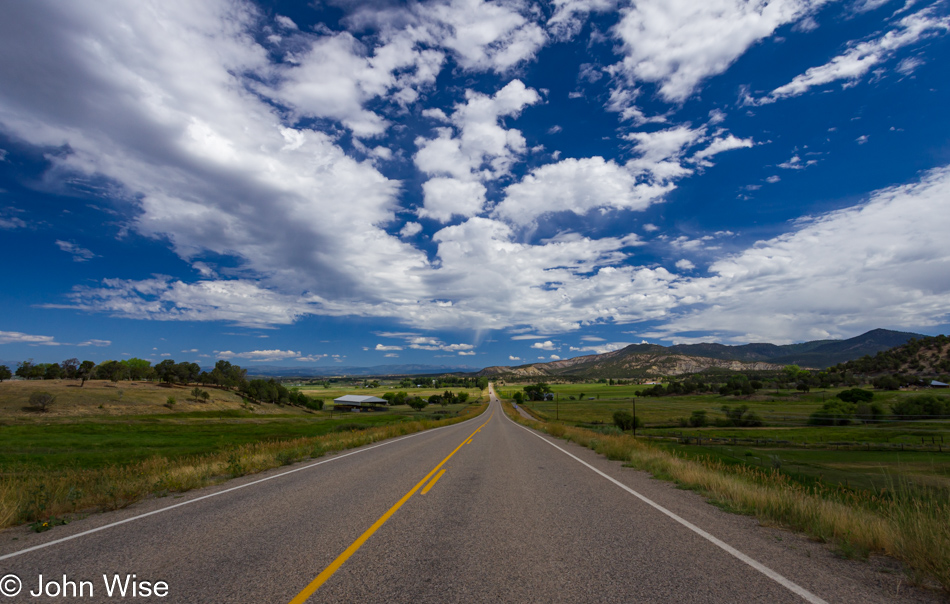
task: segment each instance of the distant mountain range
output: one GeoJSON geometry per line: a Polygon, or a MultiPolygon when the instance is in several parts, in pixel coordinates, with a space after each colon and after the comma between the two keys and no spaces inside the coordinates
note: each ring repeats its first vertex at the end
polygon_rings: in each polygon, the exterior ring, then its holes
{"type": "MultiPolygon", "coordinates": [[[[716,369],[741,371],[777,369],[789,364],[796,364],[804,368],[822,369],[904,345],[912,338],[920,339],[928,336],[913,333],[876,329],[848,340],[820,340],[788,345],[761,343],[731,346],[714,343],[686,344],[667,346],[652,344],[635,344],[614,352],[543,363],[537,363],[513,367],[499,366],[479,370],[471,366],[410,364],[365,367],[343,366],[309,367],[293,366],[245,366],[250,376],[279,377],[383,376],[455,373],[475,373],[488,376],[509,375],[524,377],[544,376],[611,377],[615,378],[645,375],[673,375],[716,369]]],[[[17,367],[17,362],[1,362],[13,370],[17,367]]]]}
{"type": "MultiPolygon", "coordinates": [[[[804,367],[822,369],[843,362],[860,358],[865,355],[873,355],[881,351],[903,345],[912,338],[920,339],[927,336],[914,333],[876,329],[847,340],[820,340],[788,345],[777,345],[765,343],[757,343],[735,346],[729,346],[712,343],[670,346],[666,349],[670,352],[695,356],[751,362],[764,361],[781,365],[796,364],[804,367]]],[[[624,350],[639,346],[635,345],[624,350]]]]}
{"type": "Polygon", "coordinates": [[[368,367],[338,366],[316,367],[284,366],[245,366],[249,376],[281,377],[321,377],[344,376],[380,376],[461,373],[471,373],[479,370],[470,366],[449,366],[437,365],[406,364],[402,365],[383,365],[368,367]]]}
{"type": "Polygon", "coordinates": [[[482,370],[479,375],[512,375],[516,377],[569,376],[599,378],[615,378],[657,375],[676,375],[714,369],[738,371],[781,369],[784,365],[795,364],[805,368],[821,369],[903,345],[912,338],[927,337],[919,334],[876,329],[856,337],[845,340],[821,340],[789,345],[758,343],[734,346],[711,343],[665,346],[650,344],[632,345],[617,351],[545,363],[537,363],[512,367],[490,367],[482,370]]]}

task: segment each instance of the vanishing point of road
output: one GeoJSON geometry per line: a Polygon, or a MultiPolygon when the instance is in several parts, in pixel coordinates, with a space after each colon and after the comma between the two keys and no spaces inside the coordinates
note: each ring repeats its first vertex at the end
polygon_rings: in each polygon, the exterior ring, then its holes
{"type": "Polygon", "coordinates": [[[95,515],[45,533],[32,535],[22,527],[0,533],[0,574],[5,588],[20,580],[23,589],[13,598],[0,594],[0,602],[83,601],[122,601],[107,597],[102,576],[135,574],[133,581],[168,584],[168,595],[123,599],[199,603],[382,602],[770,602],[894,602],[898,595],[867,579],[871,572],[857,563],[836,560],[825,548],[784,531],[762,528],[750,517],[727,514],[698,497],[580,447],[522,427],[506,417],[492,391],[489,409],[478,417],[458,424],[386,441],[169,498],[153,499],[116,512],[95,515]],[[46,581],[89,581],[94,598],[32,597],[41,573],[46,581]]]}

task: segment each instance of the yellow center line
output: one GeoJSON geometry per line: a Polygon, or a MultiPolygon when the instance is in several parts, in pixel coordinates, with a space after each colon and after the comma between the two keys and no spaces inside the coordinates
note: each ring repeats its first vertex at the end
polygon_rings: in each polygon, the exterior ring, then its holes
{"type": "MultiPolygon", "coordinates": [[[[384,514],[325,569],[307,586],[291,600],[289,604],[302,604],[334,574],[372,535],[436,473],[447,463],[452,456],[466,443],[463,441],[444,459],[434,468],[415,486],[384,514]]],[[[469,440],[492,419],[493,411],[488,419],[465,440],[469,440]]]]}
{"type": "Polygon", "coordinates": [[[446,471],[444,467],[443,469],[439,471],[431,481],[422,489],[421,494],[425,495],[429,492],[446,471]]]}

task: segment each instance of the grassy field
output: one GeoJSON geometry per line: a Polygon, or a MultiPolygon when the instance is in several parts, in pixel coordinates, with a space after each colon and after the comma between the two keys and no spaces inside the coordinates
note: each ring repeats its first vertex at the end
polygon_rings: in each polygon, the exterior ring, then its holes
{"type": "MultiPolygon", "coordinates": [[[[750,397],[726,397],[715,394],[636,398],[636,392],[644,386],[612,386],[597,384],[552,384],[557,400],[526,403],[527,408],[542,419],[598,429],[613,426],[613,412],[620,410],[632,411],[635,402],[637,415],[645,424],[638,434],[663,439],[662,448],[693,459],[704,456],[727,463],[757,468],[775,468],[801,482],[810,483],[820,478],[824,483],[878,491],[903,485],[934,488],[950,499],[950,421],[887,422],[878,424],[839,426],[807,426],[807,417],[842,389],[802,393],[795,391],[762,391],[750,397]],[[690,428],[679,426],[679,418],[688,418],[693,411],[706,411],[711,423],[724,416],[720,407],[746,405],[761,417],[765,426],[753,428],[718,427],[690,428]]],[[[875,400],[885,407],[915,392],[875,392],[875,400]]],[[[523,384],[498,387],[500,395],[511,394],[523,384]]]]}
{"type": "MultiPolygon", "coordinates": [[[[315,411],[284,405],[245,403],[237,392],[206,388],[212,395],[208,403],[189,400],[192,386],[170,387],[149,383],[87,381],[84,387],[69,379],[44,381],[9,381],[0,383],[0,526],[86,509],[120,507],[150,494],[194,488],[292,461],[456,421],[482,409],[480,390],[471,390],[468,404],[431,405],[418,412],[405,405],[387,407],[385,411],[356,413],[327,410],[315,411]],[[57,396],[48,412],[31,411],[28,406],[30,393],[43,390],[57,396]],[[170,409],[165,404],[170,395],[177,399],[170,409]]],[[[386,390],[320,390],[307,393],[327,399],[345,394],[380,394],[386,390]]],[[[415,394],[428,396],[437,390],[413,389],[415,394]]]]}
{"type": "MultiPolygon", "coordinates": [[[[0,384],[0,472],[19,472],[55,468],[93,468],[138,462],[153,456],[168,458],[214,453],[232,447],[256,442],[285,440],[323,435],[340,429],[365,428],[407,421],[453,417],[469,405],[428,406],[420,412],[402,405],[387,408],[384,412],[356,413],[333,412],[331,404],[325,411],[312,411],[290,406],[245,404],[237,392],[208,388],[213,398],[208,402],[195,402],[187,397],[193,386],[169,387],[151,383],[89,381],[81,389],[77,382],[69,380],[13,381],[0,384]],[[30,393],[42,390],[58,396],[48,412],[39,413],[26,409],[30,393]],[[164,405],[169,396],[174,396],[178,402],[170,409],[164,405]]],[[[333,397],[349,393],[368,394],[382,390],[330,390],[333,397]]],[[[470,395],[471,402],[477,400],[481,393],[474,389],[470,395]]],[[[416,388],[426,396],[436,392],[416,388]]]]}
{"type": "MultiPolygon", "coordinates": [[[[834,397],[843,388],[815,391],[805,394],[794,391],[761,391],[755,395],[738,397],[709,394],[641,398],[634,395],[644,386],[608,386],[604,384],[556,384],[551,386],[557,400],[526,402],[526,406],[544,418],[576,424],[613,424],[613,413],[618,410],[635,411],[644,424],[646,434],[658,435],[685,434],[729,438],[754,438],[757,431],[776,436],[760,437],[802,442],[830,442],[841,441],[919,444],[940,442],[941,435],[946,445],[950,446],[950,421],[921,421],[838,427],[807,426],[808,416],[834,397]],[[680,420],[689,418],[693,411],[706,411],[710,424],[726,416],[720,409],[724,404],[732,407],[746,405],[764,421],[764,428],[740,429],[710,426],[697,433],[680,427],[680,420]]],[[[886,409],[893,403],[919,393],[897,391],[893,392],[875,392],[874,402],[879,403],[886,409]]],[[[523,384],[498,388],[499,393],[510,395],[523,384]]]]}

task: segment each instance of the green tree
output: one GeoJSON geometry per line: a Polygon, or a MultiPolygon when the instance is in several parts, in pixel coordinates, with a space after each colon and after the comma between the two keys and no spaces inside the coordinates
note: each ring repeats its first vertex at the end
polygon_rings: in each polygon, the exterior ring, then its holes
{"type": "Polygon", "coordinates": [[[212,382],[220,386],[228,388],[241,388],[246,381],[246,370],[232,364],[226,360],[220,360],[216,362],[214,369],[211,371],[212,382]]]}
{"type": "Polygon", "coordinates": [[[100,364],[96,370],[96,374],[99,379],[106,379],[116,383],[121,380],[128,378],[129,372],[129,368],[121,362],[112,360],[108,360],[100,364]]]}
{"type": "Polygon", "coordinates": [[[748,404],[732,408],[724,404],[721,409],[726,416],[725,425],[739,427],[758,427],[764,424],[757,414],[749,410],[748,404]]]}
{"type": "Polygon", "coordinates": [[[944,416],[950,416],[950,400],[930,394],[923,394],[906,398],[897,403],[891,405],[891,411],[895,416],[899,416],[905,419],[918,419],[941,418],[944,416]]]}
{"type": "Polygon", "coordinates": [[[194,399],[196,403],[198,403],[203,392],[202,388],[196,387],[195,387],[191,390],[191,394],[194,399]]]}
{"type": "Polygon", "coordinates": [[[614,424],[623,431],[633,430],[642,427],[642,421],[640,417],[636,417],[631,413],[625,410],[619,410],[614,412],[613,417],[614,424]]]}
{"type": "Polygon", "coordinates": [[[69,379],[74,379],[77,377],[77,373],[79,365],[78,359],[74,358],[69,359],[65,360],[60,364],[63,372],[63,377],[69,379]]]}
{"type": "Polygon", "coordinates": [[[181,362],[175,365],[174,372],[178,382],[185,384],[195,382],[197,381],[201,371],[200,367],[197,363],[181,362]]]}
{"type": "Polygon", "coordinates": [[[550,386],[547,383],[539,382],[535,384],[526,386],[523,389],[529,399],[530,400],[537,401],[544,400],[544,395],[551,392],[550,386]]]}
{"type": "Polygon", "coordinates": [[[852,403],[867,403],[874,399],[874,393],[870,391],[858,388],[854,388],[840,392],[835,396],[839,399],[845,402],[852,403]]]}
{"type": "Polygon", "coordinates": [[[34,365],[31,359],[17,363],[15,375],[24,379],[33,379],[34,369],[34,365]]]}
{"type": "Polygon", "coordinates": [[[169,384],[177,382],[178,378],[175,368],[176,362],[170,359],[165,359],[159,363],[154,367],[156,376],[159,381],[169,384]]]}
{"type": "Polygon", "coordinates": [[[154,375],[154,370],[151,364],[148,360],[133,357],[121,362],[128,368],[129,379],[134,380],[144,380],[148,379],[154,375]]]}
{"type": "Polygon", "coordinates": [[[425,400],[417,396],[415,396],[408,399],[407,403],[413,410],[419,411],[425,408],[429,403],[425,400]]]}
{"type": "Polygon", "coordinates": [[[43,379],[50,380],[55,379],[59,379],[63,376],[63,372],[61,366],[56,363],[45,364],[43,379]]]}
{"type": "Polygon", "coordinates": [[[0,383],[5,380],[9,380],[13,375],[9,368],[5,365],[0,365],[0,383]]]}
{"type": "Polygon", "coordinates": [[[688,422],[691,427],[704,427],[708,425],[707,412],[702,410],[697,410],[692,412],[688,422]]]}
{"type": "Polygon", "coordinates": [[[865,423],[876,423],[882,421],[885,414],[883,407],[878,403],[872,403],[862,402],[857,404],[855,412],[855,418],[865,423]]]}
{"type": "Polygon", "coordinates": [[[786,365],[783,370],[785,375],[785,379],[786,383],[796,382],[799,378],[799,375],[802,371],[799,365],[786,365]]]}
{"type": "Polygon", "coordinates": [[[91,379],[97,365],[93,361],[85,360],[78,366],[76,375],[81,381],[80,387],[82,387],[87,379],[91,379]]]}
{"type": "Polygon", "coordinates": [[[849,425],[854,416],[857,407],[852,403],[846,402],[842,400],[832,400],[824,404],[821,409],[814,412],[809,416],[808,425],[840,426],[849,425]]]}

